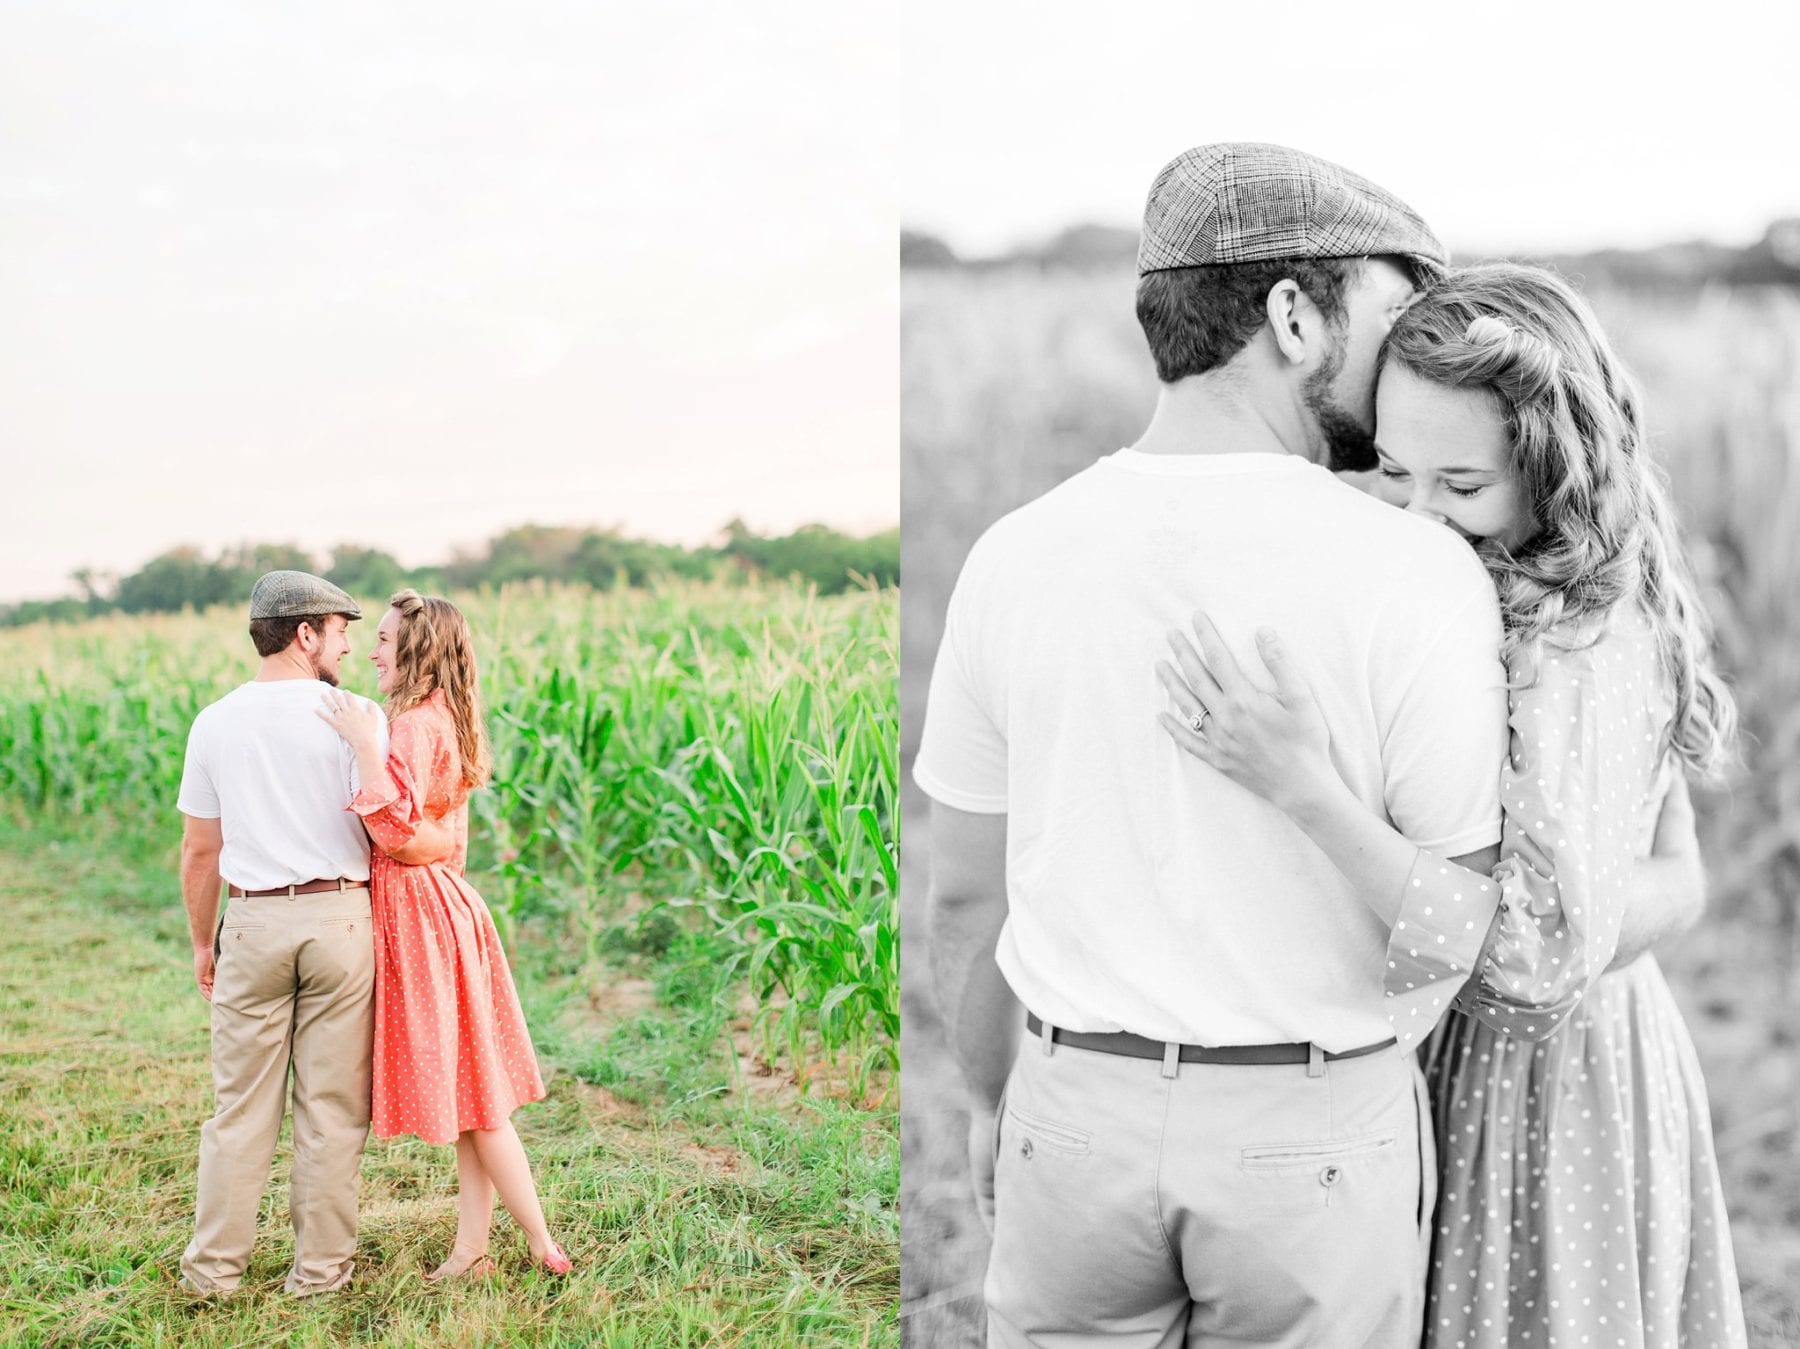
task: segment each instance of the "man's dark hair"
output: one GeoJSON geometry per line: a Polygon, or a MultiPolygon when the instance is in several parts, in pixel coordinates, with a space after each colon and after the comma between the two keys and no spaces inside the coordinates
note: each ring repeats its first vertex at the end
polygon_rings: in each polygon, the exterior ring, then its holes
{"type": "Polygon", "coordinates": [[[276,618],[252,619],[249,625],[249,632],[258,655],[264,657],[275,655],[291,644],[300,625],[308,624],[320,635],[325,632],[328,615],[302,615],[276,618]]]}
{"type": "MultiPolygon", "coordinates": [[[[1162,382],[1167,383],[1223,366],[1247,344],[1265,322],[1267,293],[1280,281],[1291,278],[1320,309],[1328,324],[1340,326],[1346,318],[1345,291],[1361,270],[1365,259],[1354,258],[1286,259],[1154,271],[1140,278],[1135,307],[1162,382]]],[[[1379,259],[1402,270],[1420,290],[1428,284],[1432,276],[1413,258],[1382,254],[1379,259]]]]}
{"type": "Polygon", "coordinates": [[[1268,294],[1280,281],[1291,279],[1318,306],[1328,323],[1337,327],[1346,317],[1344,293],[1361,268],[1361,258],[1283,259],[1152,271],[1139,279],[1135,308],[1162,383],[1170,383],[1223,366],[1247,345],[1267,320],[1266,305],[1268,294]]]}

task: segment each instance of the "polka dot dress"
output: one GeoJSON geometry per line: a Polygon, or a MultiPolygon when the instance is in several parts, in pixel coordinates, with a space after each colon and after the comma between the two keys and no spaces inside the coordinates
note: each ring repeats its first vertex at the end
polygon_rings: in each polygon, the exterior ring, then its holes
{"type": "Polygon", "coordinates": [[[350,803],[380,848],[399,847],[412,838],[422,818],[442,819],[452,832],[455,852],[446,863],[410,867],[374,851],[371,880],[376,979],[372,1116],[373,1132],[384,1138],[410,1133],[432,1143],[451,1143],[463,1131],[498,1127],[519,1105],[544,1097],[544,1087],[498,934],[483,900],[463,879],[467,844],[467,808],[453,721],[441,691],[393,720],[385,780],[364,785],[350,803]]]}
{"type": "Polygon", "coordinates": [[[1602,641],[1573,651],[1545,645],[1534,683],[1511,697],[1511,756],[1503,773],[1503,862],[1487,880],[1420,855],[1390,948],[1389,982],[1426,984],[1438,935],[1464,936],[1469,906],[1488,940],[1475,959],[1479,971],[1424,1048],[1442,1177],[1434,1228],[1424,1343],[1434,1349],[1678,1349],[1730,1349],[1747,1341],[1703,1083],[1693,1046],[1653,956],[1609,974],[1635,862],[1648,853],[1672,765],[1663,743],[1674,705],[1649,626],[1634,609],[1615,614],[1602,641]]]}

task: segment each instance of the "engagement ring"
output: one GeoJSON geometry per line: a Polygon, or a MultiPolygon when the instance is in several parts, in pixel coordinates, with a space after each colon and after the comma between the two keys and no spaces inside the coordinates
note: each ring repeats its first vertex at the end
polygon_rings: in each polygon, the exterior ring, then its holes
{"type": "Polygon", "coordinates": [[[1203,708],[1198,714],[1191,718],[1190,723],[1192,729],[1198,735],[1204,735],[1204,726],[1206,719],[1210,714],[1208,709],[1203,708]]]}

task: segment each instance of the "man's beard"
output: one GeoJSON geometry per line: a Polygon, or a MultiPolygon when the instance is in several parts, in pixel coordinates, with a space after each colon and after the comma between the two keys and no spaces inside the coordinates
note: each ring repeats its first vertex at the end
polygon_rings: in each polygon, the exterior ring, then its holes
{"type": "Polygon", "coordinates": [[[316,656],[311,661],[315,675],[319,681],[323,682],[334,688],[339,686],[339,679],[336,672],[326,670],[316,656]]]}
{"type": "Polygon", "coordinates": [[[1302,387],[1303,399],[1325,439],[1327,452],[1326,466],[1331,472],[1366,471],[1376,467],[1378,460],[1374,436],[1334,399],[1331,385],[1341,371],[1345,360],[1345,344],[1342,335],[1334,332],[1333,341],[1321,366],[1305,378],[1302,387]]]}

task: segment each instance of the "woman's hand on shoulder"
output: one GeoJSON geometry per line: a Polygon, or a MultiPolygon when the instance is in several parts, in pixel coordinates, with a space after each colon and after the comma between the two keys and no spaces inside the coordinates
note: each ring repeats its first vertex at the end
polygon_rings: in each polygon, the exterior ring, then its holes
{"type": "Polygon", "coordinates": [[[1158,662],[1157,673],[1168,692],[1175,713],[1159,712],[1158,720],[1180,747],[1254,793],[1291,812],[1342,786],[1329,756],[1330,734],[1321,709],[1283,642],[1271,628],[1259,629],[1256,648],[1275,683],[1273,690],[1260,687],[1244,673],[1205,613],[1194,617],[1194,641],[1177,629],[1168,635],[1175,661],[1158,662]]]}
{"type": "Polygon", "coordinates": [[[315,712],[323,720],[354,748],[377,747],[384,714],[378,706],[368,700],[358,699],[339,689],[326,688],[323,706],[315,712]]]}

